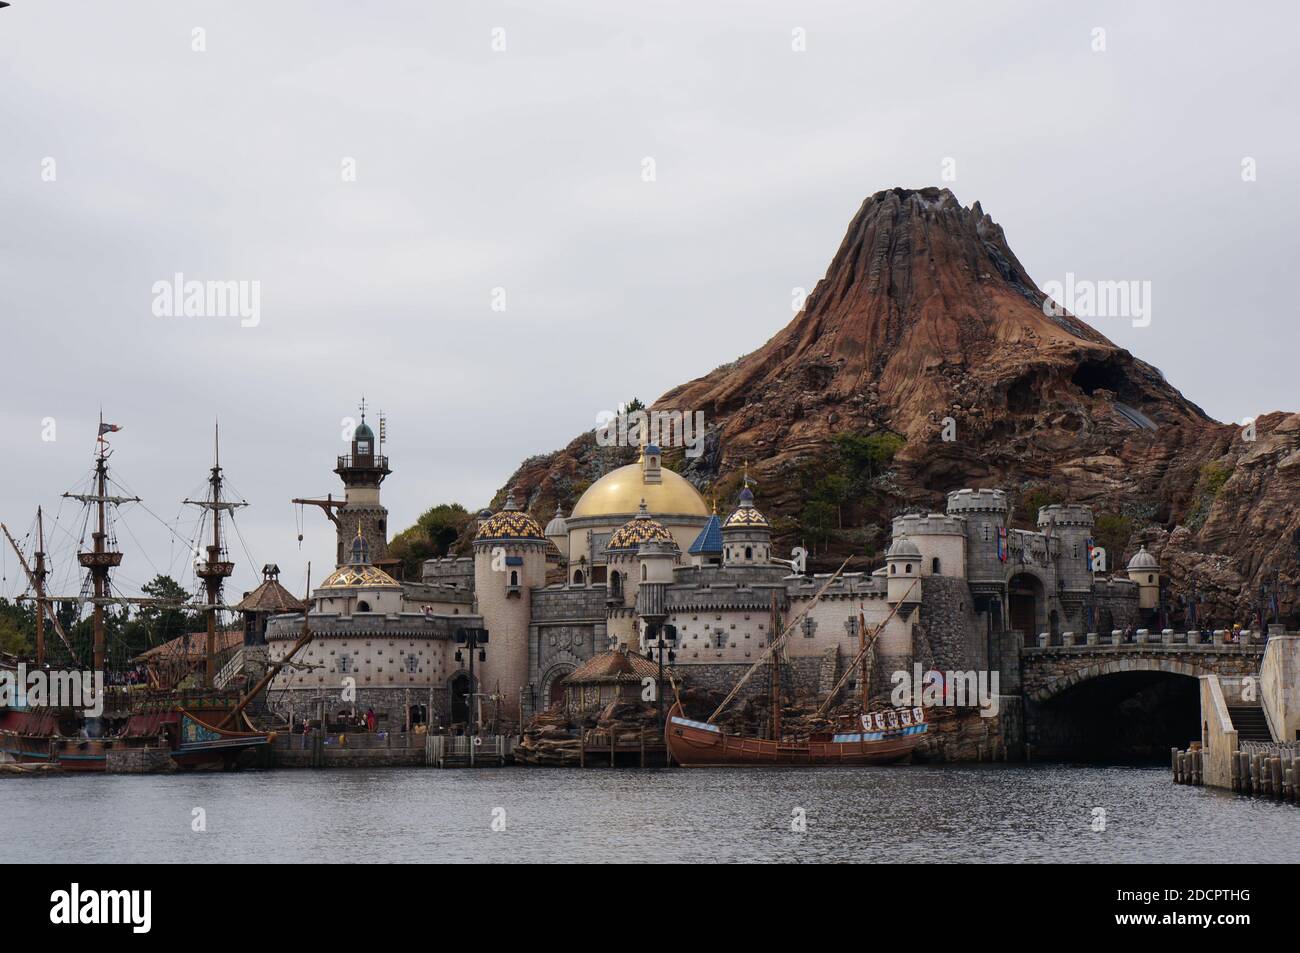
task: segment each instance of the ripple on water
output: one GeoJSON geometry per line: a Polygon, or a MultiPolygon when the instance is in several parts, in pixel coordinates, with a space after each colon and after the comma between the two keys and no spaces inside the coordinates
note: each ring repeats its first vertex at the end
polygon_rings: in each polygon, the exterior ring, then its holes
{"type": "Polygon", "coordinates": [[[846,769],[604,770],[487,769],[475,770],[292,771],[142,776],[6,778],[0,789],[0,862],[391,862],[649,861],[1043,862],[1293,862],[1300,858],[1300,807],[1172,784],[1164,767],[945,765],[846,769]],[[1093,832],[1094,808],[1105,809],[1106,831],[1093,832]],[[206,833],[191,830],[196,807],[205,812],[206,833]],[[790,830],[796,808],[806,815],[806,832],[790,830]],[[505,818],[505,831],[492,831],[494,813],[505,818]]]}

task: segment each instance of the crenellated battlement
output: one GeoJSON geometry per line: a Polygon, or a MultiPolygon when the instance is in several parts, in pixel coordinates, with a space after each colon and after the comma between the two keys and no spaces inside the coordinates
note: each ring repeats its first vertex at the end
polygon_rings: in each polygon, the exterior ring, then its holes
{"type": "Polygon", "coordinates": [[[1037,525],[1042,528],[1052,525],[1059,527],[1070,526],[1085,528],[1091,528],[1095,521],[1091,507],[1079,504],[1054,504],[1040,507],[1037,518],[1037,525]]]}
{"type": "Polygon", "coordinates": [[[892,526],[893,537],[907,536],[912,537],[927,535],[965,535],[966,525],[964,517],[934,513],[926,515],[910,514],[894,518],[892,526]]]}
{"type": "Polygon", "coordinates": [[[1005,491],[994,489],[967,489],[950,492],[947,498],[947,513],[952,514],[977,513],[989,513],[1004,514],[1009,510],[1005,491]]]}

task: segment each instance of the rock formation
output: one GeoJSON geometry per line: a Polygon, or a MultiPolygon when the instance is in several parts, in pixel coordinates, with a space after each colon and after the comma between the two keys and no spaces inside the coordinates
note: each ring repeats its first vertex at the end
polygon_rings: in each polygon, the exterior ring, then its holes
{"type": "MultiPolygon", "coordinates": [[[[1260,584],[1275,570],[1281,571],[1283,611],[1295,619],[1300,570],[1300,414],[1274,412],[1256,420],[1253,440],[1244,439],[1241,427],[1212,420],[1147,364],[1072,315],[1051,316],[1040,291],[1009,247],[1002,230],[977,204],[965,209],[947,189],[895,189],[877,193],[862,203],[826,273],[791,324],[754,352],[661,396],[654,408],[704,411],[710,432],[701,458],[668,460],[698,485],[729,492],[746,460],[770,516],[777,516],[778,540],[788,545],[807,539],[808,474],[825,471],[836,458],[836,435],[893,433],[905,439],[886,471],[855,483],[818,552],[828,564],[838,553],[859,553],[867,566],[888,534],[888,518],[910,508],[942,509],[946,491],[966,486],[1004,488],[1018,503],[1018,520],[1027,526],[1038,503],[1056,500],[1089,503],[1101,519],[1097,533],[1111,546],[1112,568],[1145,542],[1171,574],[1175,598],[1195,584],[1222,621],[1258,602],[1260,584]]],[[[525,491],[534,514],[548,518],[556,502],[569,508],[586,484],[606,470],[628,461],[632,452],[600,449],[589,432],[559,452],[528,461],[508,483],[525,491]]]]}

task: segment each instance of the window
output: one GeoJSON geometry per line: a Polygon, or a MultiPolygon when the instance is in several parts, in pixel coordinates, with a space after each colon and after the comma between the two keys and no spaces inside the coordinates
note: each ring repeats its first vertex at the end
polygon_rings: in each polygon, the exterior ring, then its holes
{"type": "Polygon", "coordinates": [[[940,560],[937,556],[932,559],[932,574],[940,574],[940,560]]]}
{"type": "Polygon", "coordinates": [[[406,673],[413,674],[417,673],[418,667],[418,659],[416,655],[409,654],[404,657],[406,673]]]}
{"type": "Polygon", "coordinates": [[[517,570],[511,570],[509,584],[512,587],[517,587],[519,583],[518,572],[517,570]]]}
{"type": "Polygon", "coordinates": [[[348,673],[353,671],[352,664],[352,655],[344,653],[339,655],[338,660],[338,669],[340,673],[348,673]]]}
{"type": "Polygon", "coordinates": [[[358,612],[370,612],[371,610],[369,603],[364,600],[358,600],[356,610],[358,612]]]}
{"type": "Polygon", "coordinates": [[[891,574],[897,574],[897,564],[891,564],[890,569],[891,574]]]}
{"type": "Polygon", "coordinates": [[[752,560],[753,556],[752,547],[745,547],[745,560],[752,560]]]}
{"type": "Polygon", "coordinates": [[[715,648],[720,649],[725,649],[727,646],[727,633],[723,630],[719,629],[715,631],[715,648]]]}
{"type": "Polygon", "coordinates": [[[641,568],[641,575],[642,581],[647,581],[647,567],[643,564],[641,568]]]}
{"type": "Polygon", "coordinates": [[[611,573],[610,582],[610,587],[611,595],[615,597],[621,597],[622,593],[622,576],[616,571],[611,573]]]}
{"type": "Polygon", "coordinates": [[[912,564],[909,563],[905,565],[905,573],[910,574],[912,571],[912,564]]]}
{"type": "Polygon", "coordinates": [[[581,586],[585,584],[585,578],[582,570],[576,570],[574,574],[573,581],[575,585],[581,586]]]}

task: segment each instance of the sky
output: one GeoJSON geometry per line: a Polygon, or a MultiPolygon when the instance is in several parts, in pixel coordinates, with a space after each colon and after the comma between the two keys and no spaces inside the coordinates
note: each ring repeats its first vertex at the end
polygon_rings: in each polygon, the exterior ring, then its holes
{"type": "MultiPolygon", "coordinates": [[[[218,419],[226,474],[243,500],[233,596],[254,585],[262,562],[277,562],[295,592],[333,567],[333,528],[316,509],[299,516],[290,499],[343,491],[331,469],[361,397],[388,415],[391,474],[383,490],[393,533],[441,501],[483,507],[523,458],[559,448],[624,399],[650,399],[758,347],[792,318],[792,290],[817,283],[863,198],[888,187],[948,186],[965,206],[980,201],[1038,285],[1066,277],[1151,282],[1151,324],[1111,318],[1092,322],[1221,421],[1299,407],[1294,307],[1280,294],[1295,271],[1300,181],[1295,4],[1088,3],[571,2],[74,2],[17,0],[0,14],[0,317],[3,321],[0,424],[10,439],[0,482],[0,518],[21,537],[39,504],[59,516],[55,545],[69,552],[80,530],[61,496],[89,472],[98,415],[124,428],[113,439],[113,471],[145,503],[123,507],[124,591],[163,571],[192,584],[186,539],[194,518],[179,501],[202,490],[218,419]],[[158,290],[179,274],[187,281],[239,283],[257,312],[187,314],[158,290]]],[[[6,548],[0,596],[23,591],[22,572],[6,548]]],[[[66,557],[54,577],[77,588],[66,557]]]]}

